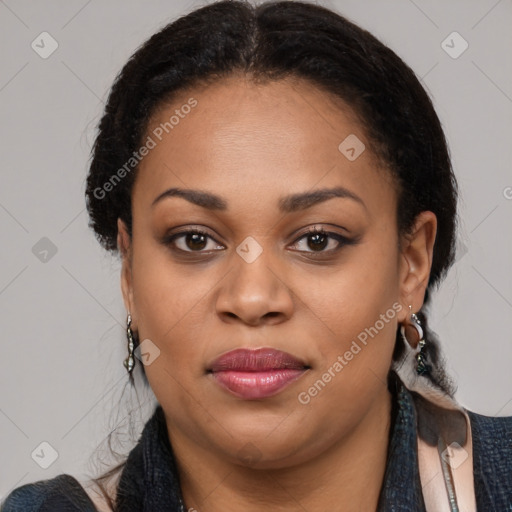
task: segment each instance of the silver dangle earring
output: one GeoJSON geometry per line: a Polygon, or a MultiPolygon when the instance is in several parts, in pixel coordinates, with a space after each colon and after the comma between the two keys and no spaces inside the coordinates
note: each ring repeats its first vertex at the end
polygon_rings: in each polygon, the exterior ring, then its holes
{"type": "Polygon", "coordinates": [[[132,321],[130,313],[128,313],[127,322],[127,328],[126,328],[128,344],[128,357],[124,361],[124,365],[127,370],[130,376],[135,365],[134,352],[134,346],[133,333],[131,329],[131,321],[132,321]]]}
{"type": "Polygon", "coordinates": [[[408,305],[411,312],[409,322],[401,325],[401,334],[405,341],[415,350],[417,350],[416,359],[417,364],[416,371],[418,375],[424,375],[429,373],[431,369],[431,366],[427,364],[424,350],[425,344],[424,333],[421,324],[421,322],[416,314],[412,312],[412,306],[408,305]]]}

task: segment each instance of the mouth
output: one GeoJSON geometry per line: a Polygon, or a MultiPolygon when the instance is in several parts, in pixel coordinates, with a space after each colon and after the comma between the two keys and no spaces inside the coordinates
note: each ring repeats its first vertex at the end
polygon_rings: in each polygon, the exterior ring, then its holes
{"type": "Polygon", "coordinates": [[[310,367],[301,360],[288,353],[270,348],[262,348],[258,349],[237,349],[222,355],[213,362],[207,372],[212,375],[214,381],[224,389],[237,397],[248,400],[262,399],[276,395],[293,382],[300,378],[310,367]]]}

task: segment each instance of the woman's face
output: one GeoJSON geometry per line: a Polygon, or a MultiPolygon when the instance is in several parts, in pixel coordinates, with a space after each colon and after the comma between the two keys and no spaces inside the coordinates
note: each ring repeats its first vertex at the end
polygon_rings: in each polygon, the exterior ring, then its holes
{"type": "Polygon", "coordinates": [[[407,316],[409,303],[416,312],[421,306],[429,271],[436,219],[429,211],[420,220],[416,233],[400,251],[396,223],[397,195],[387,170],[379,169],[369,141],[351,113],[332,102],[327,95],[307,83],[283,81],[258,86],[234,77],[182,94],[152,118],[145,138],[149,151],[140,164],[132,195],[133,232],[130,240],[121,221],[119,242],[125,249],[122,276],[124,300],[140,339],[147,378],[166,415],[172,446],[189,445],[232,461],[262,467],[283,467],[315,457],[367,423],[382,421],[390,403],[386,384],[398,323],[407,316]],[[204,234],[186,233],[195,229],[204,234]]]}

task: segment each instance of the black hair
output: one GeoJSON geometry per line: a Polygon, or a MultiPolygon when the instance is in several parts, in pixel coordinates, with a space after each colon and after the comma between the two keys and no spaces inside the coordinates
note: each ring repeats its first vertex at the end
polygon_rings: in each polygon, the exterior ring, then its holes
{"type": "MultiPolygon", "coordinates": [[[[397,228],[399,235],[409,235],[419,212],[431,210],[438,218],[432,265],[424,301],[427,306],[430,292],[441,282],[454,260],[457,217],[457,186],[444,133],[429,96],[412,70],[394,52],[368,32],[330,9],[302,1],[271,1],[254,6],[245,1],[224,0],[199,8],[167,25],[138,48],[120,72],[112,86],[94,145],[86,189],[86,201],[92,229],[105,249],[117,252],[117,219],[122,218],[131,234],[131,191],[137,172],[136,165],[120,179],[118,173],[143,143],[151,116],[163,105],[171,102],[178,93],[240,73],[255,81],[296,78],[305,80],[348,105],[356,114],[371,144],[370,149],[394,179],[398,191],[397,228]]],[[[453,395],[452,383],[444,372],[436,336],[428,330],[426,315],[420,311],[418,315],[424,326],[427,358],[433,369],[428,377],[444,391],[453,395]]],[[[398,332],[394,357],[399,358],[403,343],[398,332]]]]}

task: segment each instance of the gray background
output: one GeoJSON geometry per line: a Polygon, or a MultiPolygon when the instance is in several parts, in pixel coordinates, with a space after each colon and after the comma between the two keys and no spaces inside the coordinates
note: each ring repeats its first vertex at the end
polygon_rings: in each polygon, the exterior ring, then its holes
{"type": "MultiPolygon", "coordinates": [[[[42,1],[0,0],[1,67],[0,90],[1,126],[0,251],[0,311],[2,331],[0,386],[0,498],[15,486],[67,472],[81,479],[98,467],[89,457],[112,429],[123,424],[127,399],[122,393],[126,378],[122,360],[125,356],[124,312],[119,285],[119,261],[104,253],[88,228],[84,199],[84,185],[90,148],[106,96],[113,79],[136,47],[170,20],[206,2],[193,1],[42,1]],[[30,45],[45,30],[59,43],[56,51],[44,60],[30,45]],[[44,441],[56,449],[58,457],[46,470],[39,466],[52,456],[44,441]]],[[[511,171],[512,151],[512,4],[511,0],[449,1],[330,1],[323,2],[372,32],[396,52],[416,71],[432,96],[448,138],[461,191],[460,211],[462,219],[458,260],[435,299],[429,322],[442,340],[450,371],[459,386],[457,397],[467,408],[489,415],[512,415],[512,271],[512,175],[511,171]],[[454,60],[440,44],[455,30],[470,44],[467,50],[454,60]]],[[[457,51],[461,40],[447,41],[457,51]]],[[[141,399],[147,406],[152,400],[150,393],[141,399]]],[[[148,413],[140,413],[139,428],[148,413]]]]}

